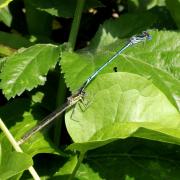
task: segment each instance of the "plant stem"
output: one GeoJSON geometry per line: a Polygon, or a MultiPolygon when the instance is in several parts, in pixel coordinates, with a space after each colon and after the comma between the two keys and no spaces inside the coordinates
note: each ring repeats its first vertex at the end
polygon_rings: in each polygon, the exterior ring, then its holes
{"type": "MultiPolygon", "coordinates": [[[[14,148],[17,152],[22,152],[20,153],[24,152],[22,150],[12,135],[5,125],[1,119],[0,120],[0,127],[5,135],[8,139],[14,148]]],[[[28,169],[30,173],[34,179],[35,180],[40,180],[40,178],[37,173],[33,167],[34,166],[30,166],[28,169]]]]}
{"type": "MultiPolygon", "coordinates": [[[[66,86],[64,82],[64,80],[62,76],[62,74],[60,74],[58,88],[58,90],[56,98],[57,99],[56,101],[56,105],[58,106],[64,103],[66,95],[66,86]]],[[[55,124],[54,133],[54,143],[57,145],[55,146],[59,146],[60,142],[62,125],[63,116],[61,116],[56,120],[55,124]]]]}
{"type": "Polygon", "coordinates": [[[77,0],[77,3],[75,12],[72,24],[69,38],[68,42],[70,43],[73,50],[74,50],[75,45],[76,43],[77,35],[79,28],[81,18],[84,5],[85,1],[86,0],[77,0]]]}
{"type": "Polygon", "coordinates": [[[85,154],[85,152],[81,152],[79,156],[78,161],[72,173],[68,179],[69,180],[73,180],[75,176],[77,171],[79,168],[79,167],[81,164],[84,158],[85,154]]]}
{"type": "MultiPolygon", "coordinates": [[[[68,42],[70,43],[73,50],[75,50],[74,49],[76,42],[77,35],[79,28],[81,18],[84,5],[85,1],[86,0],[77,0],[77,4],[73,20],[72,24],[69,38],[68,42]]],[[[57,102],[57,106],[58,106],[64,103],[66,92],[66,87],[64,83],[62,76],[60,76],[58,85],[57,102]]],[[[60,134],[62,123],[62,117],[60,117],[56,122],[55,126],[54,135],[54,143],[58,146],[60,142],[60,134]]]]}

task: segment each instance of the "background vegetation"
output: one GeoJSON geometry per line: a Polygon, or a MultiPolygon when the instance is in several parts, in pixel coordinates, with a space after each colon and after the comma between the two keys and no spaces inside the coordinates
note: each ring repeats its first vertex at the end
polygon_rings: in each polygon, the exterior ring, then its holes
{"type": "Polygon", "coordinates": [[[0,106],[0,116],[1,120],[0,127],[3,131],[0,135],[0,179],[33,179],[38,179],[38,175],[42,179],[111,179],[115,180],[150,179],[169,179],[178,180],[180,176],[180,81],[180,35],[179,31],[180,25],[180,0],[150,0],[146,1],[138,0],[60,0],[0,0],[0,106]],[[86,106],[79,102],[63,116],[50,128],[38,133],[21,146],[22,151],[13,140],[8,140],[9,135],[6,126],[17,140],[40,120],[51,112],[58,106],[62,105],[69,95],[76,92],[87,78],[110,57],[121,48],[130,36],[140,33],[146,29],[152,36],[152,40],[129,48],[112,63],[101,72],[97,77],[87,88],[84,102],[86,106]]]}

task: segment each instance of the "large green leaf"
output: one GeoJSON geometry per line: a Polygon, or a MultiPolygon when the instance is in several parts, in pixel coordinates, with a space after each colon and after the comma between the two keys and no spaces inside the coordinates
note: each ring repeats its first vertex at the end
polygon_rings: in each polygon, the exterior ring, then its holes
{"type": "MultiPolygon", "coordinates": [[[[179,44],[180,35],[179,33],[162,31],[150,31],[150,33],[153,37],[151,41],[146,42],[146,44],[141,44],[135,45],[126,50],[123,54],[118,57],[109,65],[101,72],[103,73],[112,72],[114,67],[117,67],[118,71],[129,72],[133,73],[138,74],[152,80],[152,81],[168,98],[179,110],[180,108],[180,104],[179,100],[180,94],[180,85],[179,81],[180,77],[179,64],[179,54],[180,42],[179,44]]],[[[65,80],[68,86],[72,91],[76,91],[91,74],[103,64],[118,50],[122,47],[125,42],[121,40],[110,44],[108,43],[109,40],[105,43],[109,46],[102,45],[104,44],[97,45],[98,49],[92,53],[92,51],[86,51],[86,53],[81,54],[77,53],[73,53],[65,51],[62,56],[61,64],[63,73],[65,73],[65,80]]],[[[110,39],[111,43],[112,41],[111,37],[110,39]]]]}
{"type": "Polygon", "coordinates": [[[2,161],[0,167],[0,179],[7,179],[22,172],[27,169],[33,164],[32,160],[30,156],[24,153],[12,152],[7,155],[3,155],[2,157],[2,161]]]}
{"type": "Polygon", "coordinates": [[[49,44],[40,44],[24,49],[11,56],[6,59],[6,62],[2,69],[2,73],[0,75],[1,82],[0,87],[3,91],[3,92],[8,99],[15,96],[15,95],[19,95],[25,90],[30,90],[39,85],[43,85],[46,80],[46,79],[45,75],[48,73],[49,69],[54,67],[55,66],[59,56],[59,49],[57,46],[49,44]]]}
{"type": "Polygon", "coordinates": [[[93,83],[89,85],[87,92],[87,99],[89,103],[85,109],[77,105],[75,110],[69,111],[66,115],[66,126],[74,142],[78,143],[82,143],[81,145],[73,146],[84,150],[83,143],[85,144],[85,148],[94,148],[94,146],[98,146],[112,141],[118,138],[122,138],[123,139],[132,136],[180,144],[180,133],[179,129],[180,115],[176,108],[170,103],[166,97],[158,88],[153,85],[151,81],[134,74],[126,73],[108,73],[110,74],[99,75],[93,83]],[[93,143],[88,145],[87,143],[93,143]]]}

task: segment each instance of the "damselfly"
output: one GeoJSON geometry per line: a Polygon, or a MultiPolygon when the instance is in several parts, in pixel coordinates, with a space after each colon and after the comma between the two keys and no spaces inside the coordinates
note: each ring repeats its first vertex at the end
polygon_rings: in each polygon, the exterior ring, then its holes
{"type": "Polygon", "coordinates": [[[151,40],[151,36],[145,31],[141,33],[143,34],[133,36],[129,39],[125,46],[118,51],[99,68],[86,80],[76,94],[73,95],[68,98],[66,103],[60,108],[57,109],[42,120],[38,125],[33,128],[22,137],[18,142],[20,144],[24,143],[27,140],[33,135],[45,127],[59,116],[65,111],[74,105],[79,101],[82,100],[85,94],[85,89],[90,83],[99,73],[101,71],[110,63],[119,55],[126,49],[131,46],[138,43],[143,42],[146,40],[151,40]]]}

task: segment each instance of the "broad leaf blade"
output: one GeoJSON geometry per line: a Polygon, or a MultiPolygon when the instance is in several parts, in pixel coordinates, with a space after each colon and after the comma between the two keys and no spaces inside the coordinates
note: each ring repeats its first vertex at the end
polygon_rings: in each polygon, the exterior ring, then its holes
{"type": "Polygon", "coordinates": [[[0,88],[3,89],[3,92],[8,99],[15,96],[15,95],[19,95],[25,90],[30,90],[39,85],[43,85],[46,80],[45,76],[48,72],[50,68],[54,67],[58,59],[59,55],[59,48],[56,46],[48,44],[46,45],[39,44],[28,48],[11,56],[6,59],[6,63],[3,67],[2,69],[2,73],[0,75],[1,81],[0,88]]]}
{"type": "Polygon", "coordinates": [[[87,93],[90,96],[86,98],[90,101],[89,106],[83,111],[81,106],[76,106],[75,112],[69,111],[66,115],[66,124],[68,131],[75,142],[80,143],[95,142],[87,148],[89,148],[105,144],[119,138],[126,138],[132,136],[157,140],[161,141],[164,133],[164,137],[163,141],[180,144],[180,134],[179,127],[180,115],[176,108],[171,104],[163,93],[153,85],[151,81],[146,80],[139,76],[127,73],[112,73],[97,77],[97,80],[89,86],[87,93]],[[177,138],[176,143],[173,138],[177,138]],[[153,130],[153,134],[149,132],[153,130]],[[157,135],[161,132],[161,136],[157,135]]]}

